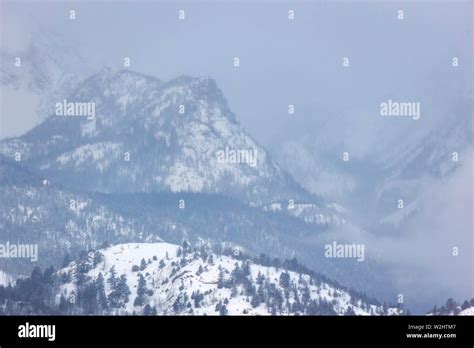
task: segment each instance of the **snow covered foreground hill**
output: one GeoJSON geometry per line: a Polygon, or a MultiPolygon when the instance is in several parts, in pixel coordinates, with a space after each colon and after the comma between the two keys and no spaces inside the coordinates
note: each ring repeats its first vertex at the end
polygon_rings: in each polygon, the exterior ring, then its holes
{"type": "Polygon", "coordinates": [[[74,261],[56,273],[60,283],[54,296],[54,304],[62,314],[102,314],[125,315],[131,314],[186,315],[251,315],[290,314],[323,315],[397,315],[403,313],[400,309],[383,306],[361,294],[331,282],[321,276],[305,273],[303,268],[295,260],[286,262],[279,266],[263,255],[257,260],[251,261],[236,248],[226,248],[216,253],[204,246],[191,249],[185,241],[182,246],[165,243],[139,243],[121,244],[83,255],[80,260],[74,261]]]}

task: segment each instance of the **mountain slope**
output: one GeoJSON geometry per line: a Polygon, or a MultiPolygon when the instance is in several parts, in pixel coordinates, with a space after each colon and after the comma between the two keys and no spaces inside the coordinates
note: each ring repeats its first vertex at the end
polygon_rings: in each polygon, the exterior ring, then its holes
{"type": "MultiPolygon", "coordinates": [[[[95,248],[103,243],[148,242],[163,240],[177,244],[185,238],[194,243],[204,240],[213,244],[224,242],[240,246],[255,253],[264,253],[286,257],[293,255],[310,260],[319,265],[319,270],[332,263],[324,260],[323,252],[314,253],[315,246],[306,242],[312,237],[324,232],[328,224],[307,223],[300,218],[291,216],[283,212],[253,208],[237,200],[221,196],[191,193],[171,193],[93,194],[73,191],[41,177],[5,157],[0,156],[0,242],[38,244],[38,261],[40,265],[59,265],[66,253],[77,255],[80,250],[95,248]]],[[[12,274],[28,274],[34,265],[29,259],[15,259],[1,258],[0,268],[12,274]]],[[[318,217],[329,221],[332,217],[319,213],[318,217]]]]}
{"type": "Polygon", "coordinates": [[[181,77],[166,83],[154,78],[125,70],[116,72],[106,69],[82,82],[67,98],[67,102],[88,102],[95,103],[96,118],[52,116],[24,136],[5,140],[0,143],[0,153],[10,157],[19,151],[26,165],[39,169],[45,175],[62,183],[85,190],[104,192],[155,192],[159,191],[216,193],[236,197],[252,204],[258,205],[280,199],[309,197],[269,156],[265,150],[242,128],[229,108],[222,93],[212,79],[181,77]]]}
{"type": "MultiPolygon", "coordinates": [[[[43,265],[56,264],[61,261],[66,253],[76,254],[80,249],[96,247],[108,240],[121,241],[143,240],[160,241],[159,237],[154,233],[154,229],[148,229],[136,219],[125,217],[101,204],[94,201],[86,195],[71,192],[36,175],[6,158],[0,156],[0,239],[1,243],[38,245],[38,262],[43,265]]],[[[6,271],[14,274],[30,272],[33,265],[28,258],[0,258],[0,266],[6,271]]]]}
{"type": "MultiPolygon", "coordinates": [[[[373,110],[361,112],[352,110],[343,115],[330,114],[320,120],[307,117],[295,121],[279,133],[274,145],[272,151],[279,164],[309,191],[315,194],[335,199],[353,212],[353,218],[359,220],[359,224],[375,229],[389,220],[404,220],[403,214],[396,205],[398,199],[404,198],[406,204],[413,203],[412,208],[419,205],[417,201],[434,185],[441,185],[463,165],[469,165],[472,148],[472,97],[459,96],[417,123],[405,120],[389,120],[382,118],[373,110]],[[348,161],[343,161],[343,152],[348,152],[348,161]],[[458,161],[453,161],[453,152],[458,153],[458,161]],[[392,214],[399,215],[399,219],[392,218],[392,214]]],[[[465,93],[471,91],[469,82],[464,81],[459,87],[465,93]]]]}

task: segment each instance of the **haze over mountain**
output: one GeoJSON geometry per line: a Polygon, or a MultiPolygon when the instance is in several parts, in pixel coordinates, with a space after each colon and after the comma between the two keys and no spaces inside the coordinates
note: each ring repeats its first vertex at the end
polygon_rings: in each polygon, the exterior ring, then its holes
{"type": "Polygon", "coordinates": [[[0,140],[7,137],[21,135],[43,121],[54,112],[54,105],[58,100],[62,100],[83,78],[92,74],[94,65],[84,59],[78,51],[78,44],[69,42],[63,35],[40,24],[35,17],[30,15],[26,24],[24,17],[14,12],[2,17],[2,31],[7,31],[8,35],[2,35],[2,44],[0,48],[0,59],[2,63],[0,67],[0,110],[2,114],[0,121],[0,140]]]}
{"type": "MultiPolygon", "coordinates": [[[[178,20],[174,3],[148,2],[110,4],[98,2],[76,4],[77,20],[68,19],[69,4],[2,3],[0,66],[0,243],[37,243],[40,257],[36,263],[26,259],[0,258],[0,284],[28,275],[35,265],[59,267],[66,252],[80,265],[81,252],[112,244],[155,242],[228,245],[252,254],[264,253],[283,259],[295,257],[308,268],[388,303],[402,293],[409,308],[420,314],[451,297],[458,299],[472,298],[472,46],[470,3],[405,4],[406,19],[397,20],[398,4],[354,4],[294,3],[296,21],[287,20],[289,3],[261,4],[247,2],[186,4],[186,21],[178,20]],[[381,117],[379,105],[386,100],[420,102],[421,119],[381,117]],[[333,242],[364,245],[364,260],[325,257],[325,247],[333,242]],[[94,103],[94,117],[57,116],[56,103],[94,103]],[[125,57],[131,59],[131,68],[122,71],[125,57]],[[351,64],[345,68],[340,61],[348,55],[351,64]],[[295,114],[288,114],[288,104],[295,105],[295,114]],[[232,64],[235,56],[241,59],[238,69],[232,64]],[[342,153],[347,151],[351,160],[343,162],[342,153]],[[108,13],[107,27],[101,14],[108,13]],[[456,55],[460,66],[451,65],[456,55]]],[[[138,248],[136,253],[114,260],[123,264],[131,263],[146,249],[138,248]]],[[[194,286],[187,284],[184,289],[167,288],[189,297],[194,286]]],[[[149,298],[170,308],[171,303],[159,295],[149,298]]],[[[253,311],[236,296],[239,310],[253,311]]],[[[193,306],[195,313],[215,313],[211,305],[200,311],[193,306]]],[[[73,288],[77,279],[71,279],[66,286],[73,288]]],[[[133,288],[136,279],[128,279],[128,287],[133,288]]]]}

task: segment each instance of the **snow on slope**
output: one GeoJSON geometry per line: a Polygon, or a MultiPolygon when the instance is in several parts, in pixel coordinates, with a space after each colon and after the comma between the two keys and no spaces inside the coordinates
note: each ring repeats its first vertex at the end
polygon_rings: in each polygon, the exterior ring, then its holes
{"type": "Polygon", "coordinates": [[[11,158],[18,151],[27,164],[41,170],[45,175],[68,185],[81,181],[80,189],[104,192],[155,192],[160,190],[217,193],[242,198],[256,204],[260,204],[277,199],[297,198],[305,195],[299,185],[271,159],[266,150],[257,143],[239,123],[227,104],[226,99],[214,80],[207,77],[194,78],[183,76],[165,83],[156,78],[127,70],[115,71],[105,69],[80,83],[68,97],[67,101],[94,102],[96,118],[53,116],[22,137],[7,139],[0,143],[0,153],[11,158]],[[129,161],[124,160],[125,153],[129,153],[129,161]],[[82,179],[85,174],[89,178],[85,183],[82,179]]]}
{"type": "Polygon", "coordinates": [[[461,311],[459,314],[460,315],[474,316],[474,307],[470,307],[468,308],[467,308],[461,311]]]}
{"type": "Polygon", "coordinates": [[[263,206],[263,211],[269,211],[278,212],[282,211],[289,215],[303,220],[308,223],[320,225],[333,225],[338,226],[346,223],[346,215],[350,212],[338,203],[331,203],[323,205],[312,203],[297,203],[291,200],[288,203],[276,202],[263,206]]]}
{"type": "MultiPolygon", "coordinates": [[[[105,291],[108,297],[113,290],[109,282],[112,267],[116,270],[117,278],[124,274],[131,293],[128,301],[123,308],[108,309],[105,314],[142,314],[145,304],[156,308],[158,315],[176,314],[219,315],[223,305],[229,315],[262,315],[277,314],[329,314],[316,311],[331,308],[332,314],[344,315],[351,307],[355,315],[381,314],[381,306],[365,303],[359,299],[355,299],[345,290],[335,287],[308,275],[273,267],[263,266],[244,259],[240,260],[234,257],[215,254],[204,248],[191,250],[167,243],[131,243],[116,245],[99,251],[102,255],[99,262],[94,261],[94,252],[89,253],[89,266],[85,277],[96,281],[101,273],[105,279],[105,291]],[[134,305],[136,299],[140,274],[144,276],[148,295],[141,306],[134,305]],[[288,274],[288,283],[284,286],[281,280],[282,273],[288,274]],[[253,299],[260,295],[267,299],[257,302],[253,299]],[[314,299],[312,312],[308,305],[314,299]],[[276,299],[281,299],[281,304],[275,306],[276,299]],[[294,304],[299,303],[300,307],[294,304]]],[[[69,276],[71,280],[61,285],[55,301],[60,302],[60,297],[70,298],[80,292],[77,285],[78,269],[82,267],[77,260],[58,272],[59,277],[69,276]]],[[[400,314],[397,308],[387,308],[387,314],[400,314]]]]}
{"type": "MultiPolygon", "coordinates": [[[[66,252],[75,253],[86,248],[94,248],[106,241],[127,242],[134,241],[138,239],[142,241],[162,241],[156,232],[157,227],[151,227],[137,218],[124,215],[97,201],[94,197],[69,191],[31,172],[14,162],[0,156],[0,240],[6,241],[37,244],[41,260],[47,264],[54,264],[62,260],[66,252]]],[[[18,259],[0,258],[0,267],[14,273],[24,274],[25,270],[20,267],[26,265],[32,266],[28,259],[18,259]]],[[[169,222],[162,220],[162,227],[166,227],[169,222]]]]}
{"type": "Polygon", "coordinates": [[[0,285],[7,286],[14,283],[16,279],[15,278],[15,277],[1,270],[0,271],[0,285]]]}

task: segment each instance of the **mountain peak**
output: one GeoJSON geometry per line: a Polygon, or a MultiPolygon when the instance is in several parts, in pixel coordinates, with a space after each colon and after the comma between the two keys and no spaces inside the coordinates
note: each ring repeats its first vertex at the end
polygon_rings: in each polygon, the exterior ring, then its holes
{"type": "Polygon", "coordinates": [[[267,153],[241,126],[228,106],[224,96],[214,79],[207,76],[201,77],[181,76],[165,83],[154,77],[128,70],[104,69],[82,82],[70,95],[66,102],[94,104],[94,117],[51,117],[23,137],[10,139],[0,143],[0,154],[10,156],[19,149],[24,149],[23,158],[31,160],[30,164],[45,172],[60,183],[83,182],[82,178],[86,172],[90,180],[80,188],[103,192],[153,192],[165,190],[222,194],[242,199],[253,204],[262,204],[281,199],[301,198],[304,194],[300,187],[272,161],[267,153]],[[69,180],[76,176],[78,180],[69,180]]]}
{"type": "Polygon", "coordinates": [[[121,69],[119,70],[108,67],[103,67],[99,72],[86,79],[79,88],[85,88],[93,86],[101,87],[105,89],[109,88],[121,90],[122,92],[126,87],[129,92],[133,92],[133,89],[142,85],[146,84],[148,88],[151,87],[157,88],[161,85],[161,81],[157,78],[127,69],[121,69]]]}
{"type": "Polygon", "coordinates": [[[219,90],[216,81],[212,77],[208,76],[197,76],[185,75],[181,75],[174,79],[170,80],[169,84],[171,85],[190,86],[188,87],[200,88],[198,87],[214,90],[219,90]]]}

